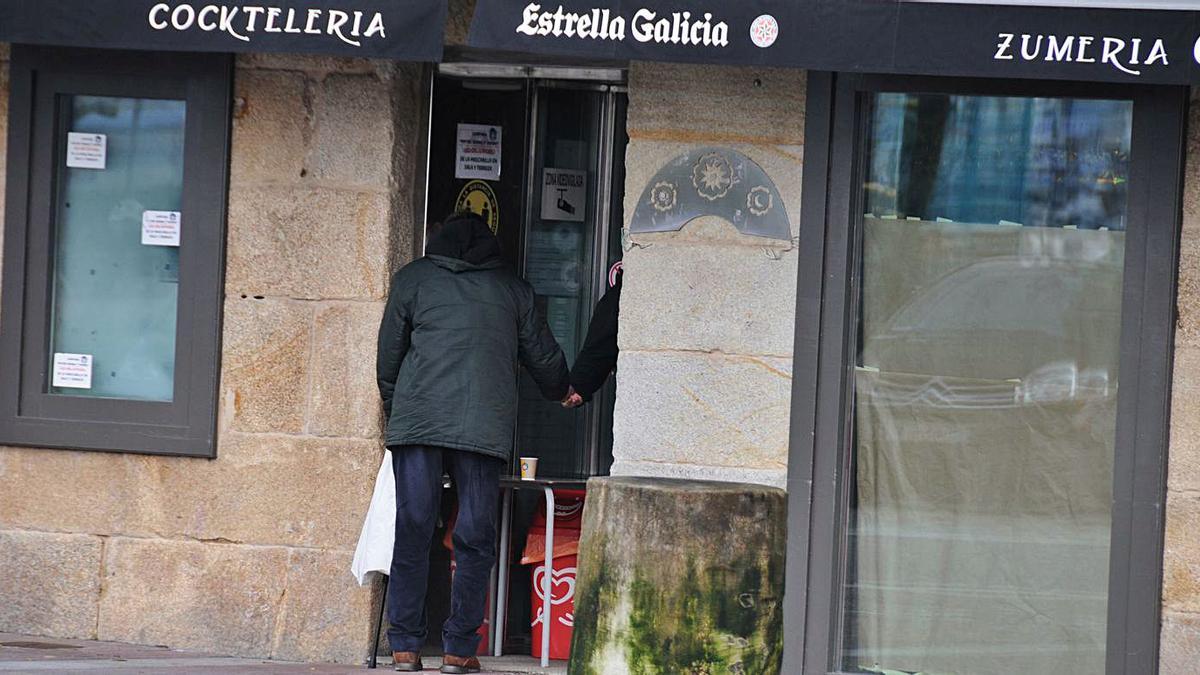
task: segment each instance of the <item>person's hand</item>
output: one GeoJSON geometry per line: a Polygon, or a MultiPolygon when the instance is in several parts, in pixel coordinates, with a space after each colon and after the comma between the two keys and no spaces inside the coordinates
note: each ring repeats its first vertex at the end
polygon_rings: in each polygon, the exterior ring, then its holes
{"type": "Polygon", "coordinates": [[[570,387],[567,395],[562,399],[561,404],[564,408],[573,409],[581,406],[584,402],[582,396],[576,392],[572,385],[572,387],[570,387]]]}

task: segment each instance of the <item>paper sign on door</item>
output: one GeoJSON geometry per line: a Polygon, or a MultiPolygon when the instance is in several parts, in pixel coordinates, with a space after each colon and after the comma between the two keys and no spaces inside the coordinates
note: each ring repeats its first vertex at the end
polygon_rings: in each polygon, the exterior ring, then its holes
{"type": "Polygon", "coordinates": [[[102,170],[106,168],[106,143],[107,139],[105,134],[99,134],[75,132],[68,132],[66,167],[73,168],[98,169],[102,170]]]}
{"type": "Polygon", "coordinates": [[[90,389],[92,385],[92,356],[88,354],[60,353],[55,353],[53,362],[52,387],[90,389]]]}
{"type": "Polygon", "coordinates": [[[145,210],[142,216],[142,224],[141,241],[142,245],[163,246],[180,246],[181,213],[177,211],[167,211],[145,210]]]}
{"type": "Polygon", "coordinates": [[[457,124],[456,160],[455,179],[474,179],[495,181],[499,180],[501,172],[501,127],[487,125],[457,124]]]}

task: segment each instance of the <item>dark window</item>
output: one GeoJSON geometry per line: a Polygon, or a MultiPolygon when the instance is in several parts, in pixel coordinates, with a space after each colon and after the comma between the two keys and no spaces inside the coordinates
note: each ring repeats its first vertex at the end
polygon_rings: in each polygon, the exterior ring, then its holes
{"type": "Polygon", "coordinates": [[[14,47],[12,56],[5,245],[0,336],[0,444],[213,457],[219,354],[228,151],[231,59],[222,55],[132,53],[14,47]]]}
{"type": "Polygon", "coordinates": [[[1170,373],[1186,89],[966,81],[817,75],[811,79],[798,306],[791,466],[787,671],[810,674],[900,672],[1106,672],[1110,674],[1156,673],[1170,373]]]}

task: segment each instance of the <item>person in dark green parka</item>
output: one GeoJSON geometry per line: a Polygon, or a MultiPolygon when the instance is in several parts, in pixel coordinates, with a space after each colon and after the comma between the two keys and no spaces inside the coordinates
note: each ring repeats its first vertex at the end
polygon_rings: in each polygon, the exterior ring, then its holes
{"type": "Polygon", "coordinates": [[[444,673],[477,672],[477,630],[482,623],[490,572],[495,560],[495,522],[500,473],[512,456],[517,407],[519,366],[524,366],[547,399],[562,401],[570,397],[569,375],[564,355],[535,304],[534,290],[502,261],[499,242],[481,218],[471,213],[451,215],[427,243],[426,256],[407,265],[394,275],[378,338],[377,377],[386,420],[386,443],[392,452],[397,492],[396,537],[388,589],[389,637],[397,670],[420,671],[419,653],[426,637],[424,606],[430,543],[437,516],[443,470],[448,471],[458,491],[458,515],[453,535],[456,567],[451,593],[451,613],[443,627],[444,673]]]}

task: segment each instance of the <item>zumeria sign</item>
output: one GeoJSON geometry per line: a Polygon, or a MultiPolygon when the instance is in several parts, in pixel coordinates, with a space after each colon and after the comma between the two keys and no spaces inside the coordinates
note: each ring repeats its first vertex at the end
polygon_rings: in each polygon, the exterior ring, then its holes
{"type": "Polygon", "coordinates": [[[746,0],[735,3],[718,0],[478,0],[469,40],[471,47],[614,60],[648,60],[786,66],[842,71],[1189,84],[1200,83],[1200,13],[1187,10],[1098,9],[1093,7],[927,2],[908,0],[746,0]]]}
{"type": "MultiPolygon", "coordinates": [[[[1140,76],[1145,69],[1169,66],[1168,54],[1164,42],[1161,38],[1148,39],[1139,37],[1125,38],[1107,36],[1100,38],[1090,35],[1060,35],[1000,33],[997,37],[996,53],[993,58],[1000,61],[1011,61],[1019,59],[1026,62],[1076,63],[1081,64],[1099,63],[1108,65],[1128,75],[1140,76]],[[1143,42],[1150,43],[1143,49],[1143,42]]],[[[1199,39],[1193,52],[1200,48],[1199,39]]]]}
{"type": "Polygon", "coordinates": [[[446,0],[176,0],[172,1],[122,0],[3,0],[0,4],[0,40],[20,43],[133,49],[236,52],[255,51],[335,54],[406,60],[436,61],[441,59],[446,0]]]}

